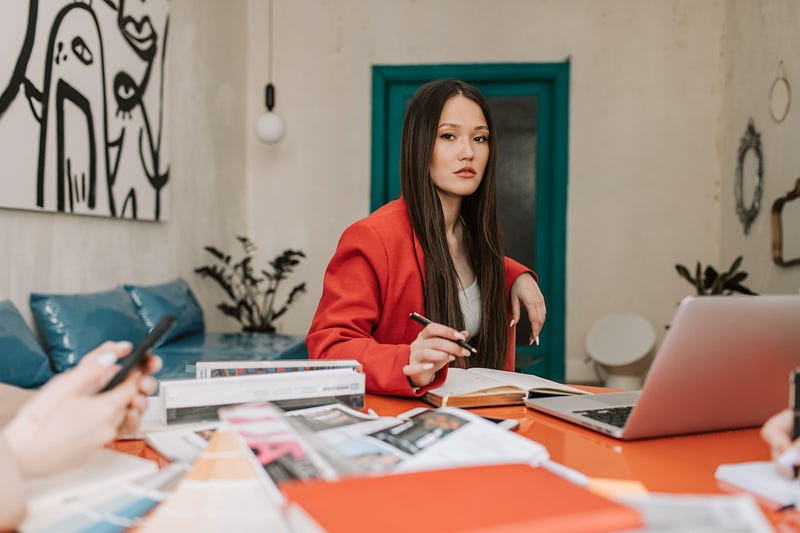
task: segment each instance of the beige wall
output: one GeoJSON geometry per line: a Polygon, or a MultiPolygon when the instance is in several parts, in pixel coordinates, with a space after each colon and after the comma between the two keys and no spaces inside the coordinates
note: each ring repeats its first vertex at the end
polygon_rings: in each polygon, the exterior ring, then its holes
{"type": "Polygon", "coordinates": [[[245,14],[243,2],[223,3],[212,0],[172,0],[169,42],[171,85],[166,93],[171,102],[170,131],[172,205],[170,222],[151,223],[7,210],[0,210],[0,247],[3,257],[0,267],[0,298],[10,298],[29,319],[28,296],[31,291],[74,292],[105,290],[124,282],[159,283],[181,275],[199,292],[211,327],[224,327],[212,305],[219,296],[209,285],[193,278],[192,269],[204,260],[202,246],[213,241],[222,244],[245,225],[243,189],[245,176],[244,137],[249,133],[243,130],[244,106],[240,92],[245,83],[245,65],[242,52],[247,46],[242,29],[245,14]]]}
{"type": "MultiPolygon", "coordinates": [[[[264,250],[277,251],[287,246],[300,247],[310,255],[301,274],[311,290],[281,324],[285,331],[304,332],[319,298],[323,270],[345,225],[369,212],[371,65],[391,64],[571,61],[567,273],[567,337],[568,375],[572,380],[592,376],[582,363],[584,335],[594,321],[613,311],[636,311],[648,317],[662,331],[688,287],[676,276],[673,264],[698,259],[714,261],[719,256],[723,67],[722,41],[725,1],[505,1],[492,4],[476,0],[398,1],[343,0],[338,2],[275,0],[274,80],[277,90],[277,109],[289,125],[287,135],[279,145],[266,146],[247,136],[252,230],[264,250]]],[[[265,72],[265,1],[248,0],[250,57],[248,107],[251,119],[260,111],[265,72]]]]}
{"type": "MultiPolygon", "coordinates": [[[[800,26],[800,4],[792,0],[754,2],[739,0],[731,2],[726,21],[726,65],[725,72],[726,94],[724,112],[726,119],[722,133],[723,143],[723,178],[722,243],[721,264],[729,263],[738,255],[744,254],[743,268],[751,274],[746,283],[759,293],[797,293],[800,288],[800,266],[781,268],[771,260],[771,233],[770,216],[773,202],[793,188],[800,171],[800,105],[797,99],[800,94],[800,55],[797,48],[797,37],[800,26]],[[734,198],[734,180],[739,145],[750,117],[761,136],[764,163],[763,194],[760,211],[746,236],[736,214],[734,198]],[[779,61],[784,61],[784,70],[795,94],[786,121],[776,123],[770,114],[769,94],[779,69],[779,61]]],[[[783,228],[787,239],[794,242],[796,252],[800,229],[799,206],[796,202],[785,206],[786,221],[794,221],[783,228]]],[[[746,172],[744,180],[745,202],[748,207],[752,200],[753,174],[746,172]]],[[[750,151],[744,168],[753,170],[755,157],[750,151]]]]}
{"type": "Polygon", "coordinates": [[[236,233],[249,233],[259,246],[262,262],[288,247],[304,249],[308,256],[290,282],[308,281],[309,291],[278,324],[282,332],[304,334],[318,301],[324,269],[345,226],[369,212],[371,65],[381,64],[571,61],[567,273],[567,373],[570,380],[592,378],[583,362],[585,333],[594,321],[613,311],[636,311],[648,317],[662,333],[681,297],[692,291],[674,272],[675,262],[724,264],[743,252],[753,288],[762,292],[796,292],[800,283],[800,267],[781,269],[770,263],[768,216],[772,200],[786,192],[800,172],[797,105],[780,126],[769,119],[766,96],[781,58],[790,78],[800,70],[793,48],[800,8],[793,0],[507,0],[490,4],[476,0],[275,0],[275,45],[274,68],[278,111],[289,125],[286,137],[276,146],[261,145],[252,134],[254,118],[262,111],[266,68],[265,0],[172,0],[170,28],[172,220],[155,224],[0,210],[0,247],[6,259],[0,265],[0,297],[9,297],[25,311],[29,292],[103,290],[124,281],[154,283],[183,275],[198,293],[211,329],[237,329],[213,308],[222,298],[216,287],[193,276],[192,269],[206,260],[201,246],[211,244],[234,251],[236,233]],[[764,203],[750,235],[744,238],[734,211],[732,178],[738,142],[751,115],[762,134],[766,166],[764,203]]]}

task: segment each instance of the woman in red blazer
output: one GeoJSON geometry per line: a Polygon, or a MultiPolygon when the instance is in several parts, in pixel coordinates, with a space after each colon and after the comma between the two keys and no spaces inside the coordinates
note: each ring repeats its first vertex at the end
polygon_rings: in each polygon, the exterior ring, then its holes
{"type": "Polygon", "coordinates": [[[502,241],[495,209],[495,145],[488,106],[480,93],[463,81],[441,80],[422,85],[411,101],[405,118],[401,147],[401,199],[389,203],[345,230],[325,274],[323,292],[306,340],[311,358],[358,359],[365,367],[367,392],[411,396],[420,395],[445,381],[448,363],[514,370],[514,327],[519,319],[521,305],[525,307],[532,326],[531,342],[537,341],[545,316],[544,300],[533,272],[502,255],[502,241]],[[408,318],[411,312],[424,313],[433,323],[423,327],[408,318]],[[469,341],[478,351],[474,354],[457,344],[456,340],[469,341]]]}

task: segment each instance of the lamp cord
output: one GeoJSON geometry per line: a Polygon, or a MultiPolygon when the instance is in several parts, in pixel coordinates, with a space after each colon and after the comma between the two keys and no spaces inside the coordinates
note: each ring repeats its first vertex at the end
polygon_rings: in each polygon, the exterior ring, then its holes
{"type": "Polygon", "coordinates": [[[267,20],[268,34],[267,38],[268,42],[268,83],[272,83],[272,68],[273,46],[273,28],[272,24],[273,16],[273,0],[268,0],[268,22],[267,20]]]}

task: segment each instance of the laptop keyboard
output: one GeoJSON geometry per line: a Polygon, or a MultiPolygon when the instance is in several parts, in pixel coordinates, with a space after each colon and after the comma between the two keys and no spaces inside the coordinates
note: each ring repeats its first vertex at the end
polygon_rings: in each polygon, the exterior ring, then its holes
{"type": "Polygon", "coordinates": [[[621,406],[619,407],[613,407],[578,411],[574,411],[575,414],[579,414],[598,421],[621,428],[623,428],[629,416],[633,406],[621,406]]]}

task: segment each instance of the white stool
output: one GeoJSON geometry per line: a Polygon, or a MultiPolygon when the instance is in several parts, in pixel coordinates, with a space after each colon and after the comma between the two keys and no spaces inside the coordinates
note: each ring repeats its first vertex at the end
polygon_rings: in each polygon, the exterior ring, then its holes
{"type": "Polygon", "coordinates": [[[604,382],[607,387],[626,390],[636,390],[641,388],[644,375],[649,364],[648,357],[654,346],[656,337],[654,328],[646,318],[636,314],[612,314],[595,323],[590,329],[586,338],[586,351],[605,377],[604,382]]]}

